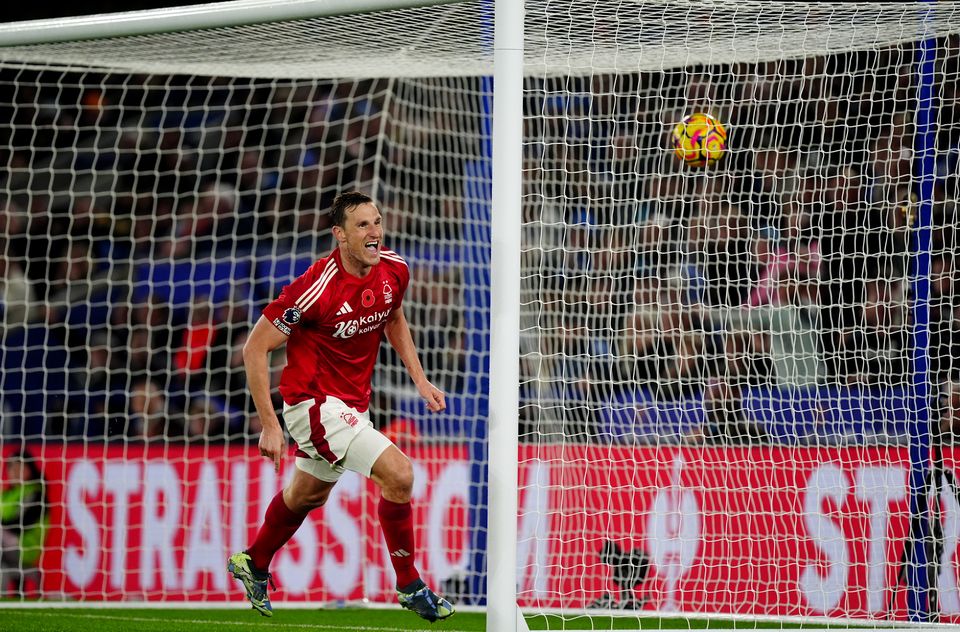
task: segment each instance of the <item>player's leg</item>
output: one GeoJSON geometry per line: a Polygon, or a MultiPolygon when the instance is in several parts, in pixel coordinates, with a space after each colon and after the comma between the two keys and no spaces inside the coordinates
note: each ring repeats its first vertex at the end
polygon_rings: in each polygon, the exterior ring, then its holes
{"type": "Polygon", "coordinates": [[[1,529],[0,534],[0,597],[10,596],[6,592],[12,584],[20,584],[21,571],[20,550],[20,539],[18,534],[14,533],[12,529],[1,529]]]}
{"type": "Polygon", "coordinates": [[[336,481],[331,481],[318,477],[316,470],[323,467],[324,463],[315,464],[311,459],[298,458],[296,470],[289,484],[273,498],[265,514],[264,521],[255,540],[247,550],[255,568],[267,571],[276,552],[293,536],[304,520],[309,512],[324,505],[336,481]]]}
{"type": "Polygon", "coordinates": [[[454,614],[454,608],[448,601],[437,595],[423,582],[416,567],[416,546],[411,501],[413,486],[413,468],[408,458],[384,436],[372,428],[368,428],[359,434],[350,448],[345,466],[349,469],[360,466],[359,472],[364,473],[377,483],[381,490],[378,514],[384,536],[397,577],[398,598],[401,605],[429,621],[445,619],[454,614]],[[362,467],[360,463],[373,463],[362,467]]]}
{"type": "MultiPolygon", "coordinates": [[[[325,448],[322,455],[316,446],[324,435],[319,405],[312,399],[293,406],[285,406],[284,418],[288,431],[299,447],[294,475],[288,485],[273,498],[266,511],[263,522],[254,541],[247,550],[236,553],[229,558],[227,570],[242,583],[253,608],[265,616],[272,616],[272,608],[268,595],[268,584],[272,583],[269,567],[275,554],[294,535],[310,511],[324,504],[343,470],[341,466],[329,462],[324,457],[337,458],[325,448]]],[[[347,451],[344,443],[342,450],[347,451]]]]}
{"type": "Polygon", "coordinates": [[[264,616],[272,616],[272,607],[268,594],[268,584],[273,584],[269,568],[275,554],[294,534],[303,522],[309,512],[324,505],[336,481],[325,480],[318,477],[333,478],[340,476],[328,463],[297,457],[297,468],[290,483],[274,497],[267,509],[263,522],[254,541],[246,551],[236,553],[229,558],[227,569],[236,579],[241,581],[252,606],[264,616]]]}
{"type": "Polygon", "coordinates": [[[377,459],[372,468],[370,477],[380,486],[381,494],[378,509],[378,515],[389,552],[397,577],[397,588],[402,591],[421,578],[415,564],[416,549],[411,499],[413,486],[413,469],[409,460],[395,445],[389,445],[377,459]]]}

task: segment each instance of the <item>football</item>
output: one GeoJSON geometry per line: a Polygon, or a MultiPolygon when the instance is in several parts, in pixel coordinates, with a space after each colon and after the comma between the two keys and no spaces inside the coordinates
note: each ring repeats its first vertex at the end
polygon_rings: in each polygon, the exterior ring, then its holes
{"type": "Polygon", "coordinates": [[[672,135],[672,142],[675,154],[689,167],[700,168],[713,165],[719,161],[727,151],[727,132],[724,126],[714,117],[706,113],[694,113],[683,118],[674,128],[672,135]]]}

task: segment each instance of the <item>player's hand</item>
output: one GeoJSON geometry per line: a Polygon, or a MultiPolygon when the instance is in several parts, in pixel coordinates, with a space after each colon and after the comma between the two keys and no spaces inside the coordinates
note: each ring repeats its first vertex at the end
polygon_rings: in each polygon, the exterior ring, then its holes
{"type": "Polygon", "coordinates": [[[275,471],[279,472],[280,463],[285,446],[284,436],[282,430],[278,427],[264,427],[261,432],[258,445],[261,456],[271,459],[274,463],[275,471]]]}
{"type": "Polygon", "coordinates": [[[416,385],[420,395],[426,403],[428,409],[432,412],[439,412],[445,410],[446,406],[445,401],[445,396],[443,392],[428,381],[416,385]]]}

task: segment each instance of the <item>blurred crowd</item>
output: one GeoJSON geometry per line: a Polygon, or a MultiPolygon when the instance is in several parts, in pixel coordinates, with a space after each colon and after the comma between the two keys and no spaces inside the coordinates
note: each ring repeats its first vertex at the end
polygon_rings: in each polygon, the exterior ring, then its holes
{"type": "MultiPolygon", "coordinates": [[[[230,82],[200,78],[82,76],[36,71],[15,72],[1,70],[5,128],[10,140],[2,154],[7,167],[0,217],[0,269],[3,273],[3,433],[20,436],[65,436],[200,441],[255,437],[260,425],[247,391],[240,350],[261,309],[290,281],[334,247],[326,211],[337,192],[354,188],[380,194],[389,231],[411,221],[395,208],[384,179],[396,177],[387,171],[380,125],[385,88],[374,82],[230,82]]],[[[455,354],[462,326],[454,321],[456,301],[445,295],[459,282],[453,265],[426,265],[415,268],[417,297],[408,310],[431,301],[430,316],[411,314],[427,354],[455,354]]],[[[391,411],[391,389],[384,389],[377,410],[391,411]]],[[[282,349],[272,357],[277,380],[284,361],[282,349]]],[[[458,375],[451,362],[430,361],[458,375]]]]}
{"type": "MultiPolygon", "coordinates": [[[[931,242],[930,304],[920,311],[913,303],[911,263],[919,205],[915,174],[915,82],[912,46],[808,59],[679,69],[657,73],[527,78],[525,135],[521,320],[521,392],[524,432],[603,441],[599,410],[638,393],[660,402],[699,398],[707,422],[684,432],[686,441],[764,441],[767,431],[744,411],[743,398],[752,389],[899,388],[913,383],[913,337],[920,314],[929,317],[930,383],[938,390],[960,381],[954,260],[960,130],[956,81],[958,41],[945,40],[938,68],[940,105],[931,242]],[[716,168],[688,170],[666,149],[671,125],[692,111],[709,111],[729,127],[730,150],[716,168]]],[[[86,74],[0,69],[0,120],[9,140],[0,150],[6,168],[0,217],[0,268],[3,287],[3,432],[10,434],[196,440],[253,436],[260,428],[246,391],[240,349],[260,310],[288,281],[333,247],[325,210],[340,189],[364,189],[382,202],[388,245],[409,259],[414,277],[405,305],[428,371],[450,395],[469,394],[486,349],[473,330],[484,319],[489,218],[484,209],[484,128],[477,80],[342,81],[280,82],[86,74]]],[[[393,420],[406,388],[396,360],[386,349],[373,403],[383,425],[393,420]]]]}
{"type": "MultiPolygon", "coordinates": [[[[698,399],[700,424],[677,423],[675,439],[698,444],[779,440],[743,404],[750,393],[766,393],[767,402],[796,401],[797,415],[813,399],[812,408],[843,408],[835,393],[884,392],[899,411],[887,411],[887,419],[911,417],[908,400],[915,380],[926,380],[932,393],[955,391],[960,372],[954,285],[960,142],[957,87],[958,39],[943,41],[937,76],[939,130],[933,177],[932,235],[919,242],[915,112],[914,52],[911,46],[828,57],[689,69],[668,73],[547,79],[537,86],[536,118],[528,122],[532,136],[546,141],[527,145],[525,268],[547,272],[526,277],[531,329],[547,333],[529,344],[526,370],[539,378],[525,383],[528,401],[555,400],[567,415],[553,418],[555,433],[601,441],[609,430],[602,415],[612,401],[628,405],[627,429],[643,426],[645,411],[680,410],[684,400],[698,399]],[[698,171],[685,168],[666,148],[671,125],[696,110],[710,112],[730,130],[730,151],[717,166],[698,171]],[[929,252],[929,301],[916,303],[912,252],[929,252]],[[914,334],[927,322],[929,371],[916,377],[914,334]]],[[[545,406],[526,406],[528,435],[542,434],[545,406]]]]}

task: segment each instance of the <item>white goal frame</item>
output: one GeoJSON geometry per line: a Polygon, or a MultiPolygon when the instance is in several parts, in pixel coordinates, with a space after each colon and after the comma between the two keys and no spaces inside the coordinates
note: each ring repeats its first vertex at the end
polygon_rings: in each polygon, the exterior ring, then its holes
{"type": "MultiPolygon", "coordinates": [[[[520,495],[520,361],[524,359],[522,335],[529,331],[521,320],[522,292],[521,240],[523,224],[524,79],[527,73],[536,72],[536,62],[525,65],[525,0],[471,0],[483,4],[481,48],[470,52],[471,73],[496,87],[489,94],[484,90],[484,121],[492,143],[481,152],[492,169],[492,198],[483,202],[490,207],[490,260],[489,383],[489,425],[486,434],[487,518],[485,594],[486,606],[464,606],[465,611],[486,611],[488,632],[510,632],[528,630],[517,600],[525,594],[517,587],[523,571],[518,566],[518,502],[520,495]]],[[[0,60],[3,48],[255,25],[276,22],[445,5],[464,4],[468,0],[235,0],[231,2],[83,17],[0,24],[0,60]]],[[[677,613],[648,610],[635,614],[759,621],[787,621],[892,627],[938,627],[899,621],[857,621],[836,618],[677,613]]],[[[62,605],[88,607],[165,607],[188,604],[166,601],[157,603],[96,601],[62,605]]],[[[593,50],[597,73],[619,68],[615,54],[600,47],[593,50]]],[[[53,600],[40,603],[10,602],[9,607],[38,608],[61,605],[53,600]]],[[[902,36],[910,42],[937,35],[933,28],[902,36]]],[[[596,608],[587,614],[601,616],[624,615],[623,611],[596,608]]],[[[677,50],[663,52],[662,64],[676,64],[677,50]]],[[[569,614],[561,609],[538,608],[535,613],[569,614]]],[[[235,605],[208,601],[200,607],[211,608],[235,605]]],[[[556,68],[557,59],[543,59],[544,68],[556,68]]],[[[321,70],[312,70],[314,78],[332,78],[321,70]]],[[[277,77],[293,76],[294,70],[277,70],[277,77]]],[[[923,488],[923,476],[914,477],[914,488],[923,488]]],[[[539,41],[532,33],[528,46],[535,50],[539,41]]],[[[301,603],[291,607],[315,607],[319,604],[301,603]]],[[[540,17],[530,10],[531,25],[540,17]]],[[[390,70],[382,70],[382,77],[393,77],[390,70]]],[[[344,77],[353,77],[351,69],[342,71],[344,77]]],[[[438,73],[448,71],[441,63],[438,73]]]]}
{"type": "MultiPolygon", "coordinates": [[[[489,0],[494,6],[494,80],[492,140],[493,156],[491,230],[493,237],[491,257],[491,306],[489,470],[489,515],[487,598],[487,631],[492,632],[525,631],[527,627],[517,604],[517,552],[520,292],[523,53],[523,0],[489,0]]],[[[457,3],[462,0],[235,0],[231,2],[132,12],[0,24],[0,47],[151,34],[246,25],[278,21],[457,3]]],[[[88,606],[115,607],[111,602],[94,602],[88,606]]]]}

